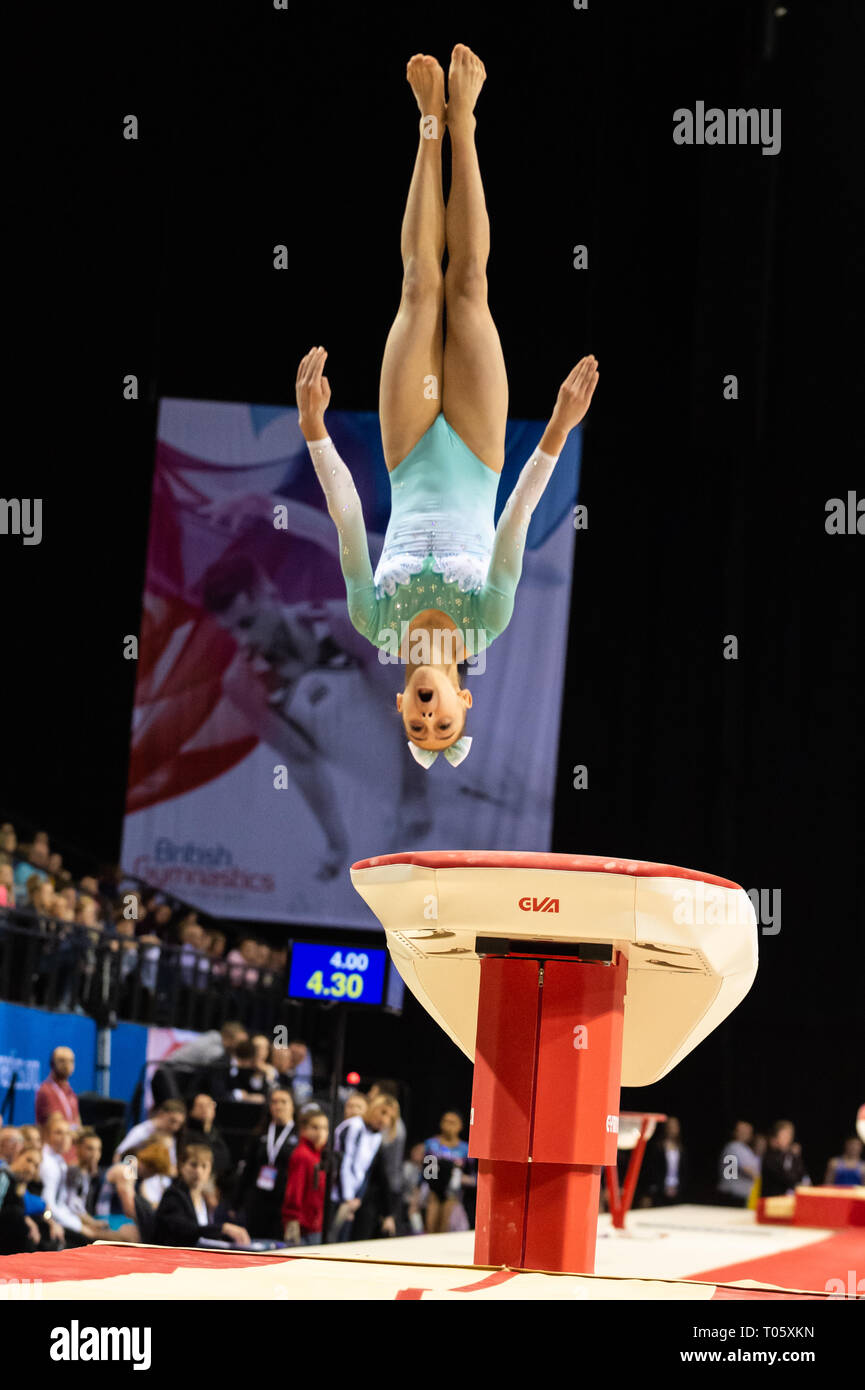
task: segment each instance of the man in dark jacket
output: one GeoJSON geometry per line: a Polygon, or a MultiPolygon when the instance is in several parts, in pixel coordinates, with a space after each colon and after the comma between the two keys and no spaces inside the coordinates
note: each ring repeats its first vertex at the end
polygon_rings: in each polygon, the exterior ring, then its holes
{"type": "Polygon", "coordinates": [[[180,1175],[164,1193],[156,1213],[154,1238],[157,1244],[172,1246],[196,1246],[201,1238],[229,1241],[239,1245],[250,1245],[250,1237],[244,1228],[230,1223],[216,1224],[211,1222],[203,1194],[212,1173],[212,1154],[208,1145],[203,1144],[188,1144],[181,1166],[180,1175]]]}
{"type": "Polygon", "coordinates": [[[794,1143],[795,1127],[791,1121],[779,1120],[772,1127],[767,1148],[762,1160],[761,1173],[761,1197],[768,1197],[786,1195],[807,1180],[800,1144],[794,1143]]]}
{"type": "Polygon", "coordinates": [[[213,1176],[217,1186],[221,1188],[233,1165],[228,1145],[215,1125],[216,1103],[210,1095],[201,1092],[193,1098],[185,1125],[178,1141],[178,1153],[182,1155],[185,1150],[190,1144],[198,1142],[205,1143],[211,1148],[213,1155],[213,1176]]]}

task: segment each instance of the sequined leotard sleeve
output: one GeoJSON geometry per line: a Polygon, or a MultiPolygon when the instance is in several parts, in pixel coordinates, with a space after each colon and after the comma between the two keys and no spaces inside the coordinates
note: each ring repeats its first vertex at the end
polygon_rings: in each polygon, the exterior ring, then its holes
{"type": "Polygon", "coordinates": [[[349,616],[354,627],[375,645],[378,632],[378,603],[376,598],[366,530],[360,498],[350,473],[329,436],[319,440],[307,441],[314,468],[325,496],[329,513],[337,529],[340,542],[340,563],[345,582],[349,616]]]}
{"type": "Polygon", "coordinates": [[[507,627],[513,612],[515,592],[521,575],[527,530],[534,510],[547,485],[559,456],[536,449],[525,464],[498,521],[486,583],[478,595],[479,620],[493,634],[498,635],[507,627]]]}

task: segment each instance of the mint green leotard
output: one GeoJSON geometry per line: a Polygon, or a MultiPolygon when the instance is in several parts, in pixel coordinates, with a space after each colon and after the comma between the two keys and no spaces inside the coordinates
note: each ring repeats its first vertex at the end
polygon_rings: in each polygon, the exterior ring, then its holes
{"type": "Polygon", "coordinates": [[[526,534],[532,513],[558,457],[535,450],[522,471],[496,527],[493,516],[500,476],[471,451],[440,412],[416,445],[390,473],[391,513],[379,562],[373,575],[359,498],[348,471],[330,439],[309,442],[310,453],[340,535],[340,561],[346,585],[349,615],[354,626],[377,647],[388,646],[420,610],[437,609],[446,613],[465,634],[470,652],[480,651],[506,628],[513,611],[515,593],[521,573],[526,534]]]}

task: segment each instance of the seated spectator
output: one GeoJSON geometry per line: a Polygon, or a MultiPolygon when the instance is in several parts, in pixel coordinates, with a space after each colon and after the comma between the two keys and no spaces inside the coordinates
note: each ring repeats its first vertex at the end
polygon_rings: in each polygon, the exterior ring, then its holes
{"type": "Polygon", "coordinates": [[[69,1148],[70,1128],[68,1121],[61,1114],[53,1113],[42,1128],[43,1143],[39,1173],[42,1184],[41,1195],[52,1215],[63,1228],[65,1245],[70,1246],[82,1245],[107,1234],[109,1226],[92,1218],[88,1213],[71,1209],[67,1179],[69,1166],[64,1155],[69,1148]]]}
{"type": "Polygon", "coordinates": [[[216,1224],[211,1222],[204,1192],[211,1176],[211,1152],[206,1145],[191,1144],[187,1148],[179,1176],[165,1192],[156,1213],[155,1228],[155,1243],[171,1246],[196,1246],[201,1238],[230,1241],[241,1246],[250,1244],[249,1234],[244,1228],[231,1223],[216,1224]]]}
{"type": "MultiPolygon", "coordinates": [[[[442,1233],[454,1229],[457,1208],[463,1208],[463,1175],[468,1162],[468,1143],[460,1137],[463,1125],[462,1117],[454,1110],[442,1114],[438,1133],[424,1143],[423,1178],[427,1189],[426,1204],[426,1233],[442,1233]]],[[[467,1223],[461,1223],[461,1228],[466,1229],[467,1223]]]]}
{"type": "Polygon", "coordinates": [[[275,1088],[268,1097],[268,1114],[250,1147],[235,1188],[234,1207],[253,1238],[281,1240],[284,1223],[282,1219],[282,1199],[291,1152],[298,1139],[294,1123],[294,1102],[289,1090],[275,1088]]]}
{"type": "MultiPolygon", "coordinates": [[[[837,1186],[865,1186],[865,1161],[863,1161],[863,1144],[855,1135],[844,1141],[842,1156],[830,1159],[828,1164],[824,1181],[826,1185],[837,1186]]],[[[0,1140],[2,1140],[2,1132],[0,1132],[0,1140]]]]}
{"type": "Polygon", "coordinates": [[[70,1081],[75,1069],[75,1054],[71,1048],[64,1046],[54,1047],[49,1059],[49,1074],[37,1090],[35,1101],[35,1116],[38,1125],[43,1126],[53,1113],[61,1113],[72,1127],[78,1127],[81,1123],[78,1100],[70,1081]]]}
{"type": "Polygon", "coordinates": [[[94,1216],[96,1203],[103,1181],[104,1171],[100,1166],[102,1151],[102,1140],[92,1127],[84,1127],[77,1132],[73,1146],[76,1161],[67,1168],[64,1191],[65,1204],[72,1212],[94,1216]]]}
{"type": "Polygon", "coordinates": [[[172,1168],[167,1148],[159,1140],[154,1140],[127,1154],[121,1161],[112,1165],[107,1171],[95,1204],[96,1217],[113,1218],[125,1217],[129,1226],[118,1226],[112,1221],[116,1237],[149,1243],[153,1240],[156,1212],[162,1197],[176,1175],[176,1171],[172,1168]]]}
{"type": "Polygon", "coordinates": [[[14,827],[10,822],[5,822],[0,828],[0,851],[9,855],[14,855],[18,848],[17,836],[14,827]]]}
{"type": "Polygon", "coordinates": [[[186,1106],[182,1101],[175,1099],[167,1099],[153,1108],[149,1119],[133,1127],[127,1134],[118,1147],[114,1156],[115,1162],[130,1150],[138,1148],[152,1139],[156,1139],[167,1147],[173,1169],[177,1167],[176,1136],[182,1128],[186,1117],[186,1106]]]}
{"type": "Polygon", "coordinates": [[[230,1151],[223,1137],[215,1126],[216,1104],[212,1097],[204,1093],[199,1093],[193,1098],[185,1125],[178,1142],[181,1159],[189,1143],[204,1142],[211,1148],[213,1157],[213,1175],[215,1183],[220,1186],[233,1166],[230,1151]]]}
{"type": "Polygon", "coordinates": [[[762,1161],[761,1180],[761,1197],[768,1197],[785,1195],[793,1192],[797,1186],[809,1183],[801,1153],[801,1146],[794,1142],[795,1128],[790,1120],[779,1120],[773,1125],[765,1154],[762,1161]]]}
{"type": "Polygon", "coordinates": [[[39,1177],[41,1154],[39,1147],[28,1145],[22,1148],[11,1162],[0,1166],[0,1255],[31,1253],[40,1248],[57,1248],[62,1242],[62,1228],[52,1219],[28,1214],[25,1205],[27,1185],[39,1177]]]}
{"type": "Polygon", "coordinates": [[[0,1163],[10,1164],[25,1145],[21,1130],[13,1126],[5,1126],[0,1129],[0,1163]]]}
{"type": "Polygon", "coordinates": [[[328,1119],[319,1106],[309,1105],[301,1111],[298,1126],[300,1137],[290,1156],[282,1205],[282,1215],[285,1242],[290,1245],[316,1245],[321,1243],[325,1205],[327,1196],[327,1165],[324,1153],[329,1133],[328,1119]]]}
{"type": "Polygon", "coordinates": [[[752,1146],[754,1135],[753,1125],[744,1121],[740,1121],[735,1125],[731,1140],[725,1146],[720,1156],[717,1190],[725,1204],[740,1207],[746,1207],[761,1169],[760,1159],[752,1146]]]}
{"type": "Polygon", "coordinates": [[[135,1164],[131,1166],[130,1170],[134,1177],[136,1190],[155,1212],[158,1207],[161,1199],[177,1174],[177,1170],[172,1164],[168,1149],[163,1142],[153,1139],[125,1157],[135,1159],[135,1164]]]}

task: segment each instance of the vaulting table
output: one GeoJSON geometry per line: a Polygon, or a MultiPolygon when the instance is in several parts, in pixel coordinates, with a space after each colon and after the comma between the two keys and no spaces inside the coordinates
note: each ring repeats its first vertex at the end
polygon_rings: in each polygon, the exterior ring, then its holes
{"type": "Polygon", "coordinates": [[[748,893],[730,880],[674,866],[593,856],[495,851],[448,851],[392,854],[360,861],[351,868],[352,883],[383,925],[391,958],[410,991],[475,1065],[468,1153],[479,1161],[475,1257],[477,1264],[593,1273],[601,1169],[616,1164],[620,1087],[647,1085],[663,1077],[730,1013],[749,990],[758,968],[756,917],[748,893]]]}

